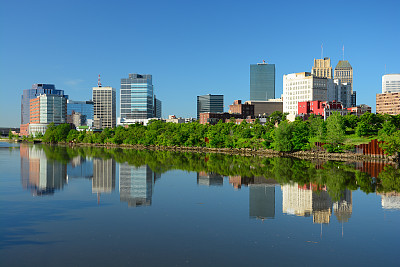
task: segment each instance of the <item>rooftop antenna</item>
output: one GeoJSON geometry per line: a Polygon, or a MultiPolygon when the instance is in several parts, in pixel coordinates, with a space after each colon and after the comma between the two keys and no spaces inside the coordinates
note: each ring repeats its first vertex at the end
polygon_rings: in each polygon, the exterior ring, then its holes
{"type": "Polygon", "coordinates": [[[102,87],[100,79],[100,73],[98,76],[98,87],[102,87]]]}
{"type": "Polygon", "coordinates": [[[342,49],[343,51],[343,62],[344,60],[344,44],[342,49]]]}
{"type": "Polygon", "coordinates": [[[321,45],[321,59],[323,59],[323,42],[321,45]]]}
{"type": "Polygon", "coordinates": [[[386,65],[385,63],[385,76],[387,74],[386,65]]]}

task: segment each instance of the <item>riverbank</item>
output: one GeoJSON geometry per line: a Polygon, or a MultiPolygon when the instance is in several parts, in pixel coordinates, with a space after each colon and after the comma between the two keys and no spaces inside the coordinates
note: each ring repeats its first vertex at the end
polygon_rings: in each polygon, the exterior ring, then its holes
{"type": "Polygon", "coordinates": [[[197,147],[160,146],[155,146],[151,145],[147,146],[139,145],[129,145],[123,144],[119,145],[113,144],[98,144],[76,143],[60,143],[57,145],[61,145],[73,147],[91,147],[121,148],[125,149],[171,151],[182,152],[205,153],[215,153],[248,156],[277,157],[290,157],[308,160],[323,160],[346,161],[352,162],[359,161],[377,161],[398,164],[399,160],[398,156],[380,155],[364,155],[351,152],[337,153],[329,153],[322,149],[311,150],[307,151],[287,152],[280,152],[270,149],[257,149],[259,150],[244,148],[239,149],[237,148],[219,148],[197,147]]]}

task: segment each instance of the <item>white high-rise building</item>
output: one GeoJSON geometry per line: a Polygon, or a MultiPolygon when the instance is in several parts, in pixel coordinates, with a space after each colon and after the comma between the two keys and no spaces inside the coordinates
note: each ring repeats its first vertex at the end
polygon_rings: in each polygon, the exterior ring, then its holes
{"type": "MultiPolygon", "coordinates": [[[[292,115],[296,115],[298,112],[298,102],[319,100],[322,101],[328,101],[328,78],[316,77],[308,72],[302,72],[300,73],[294,73],[283,76],[283,112],[292,115]]],[[[330,86],[333,86],[332,82],[330,86]]]]}
{"type": "Polygon", "coordinates": [[[94,117],[94,128],[112,128],[116,126],[116,92],[114,88],[106,86],[104,87],[99,86],[97,87],[93,87],[92,96],[94,107],[93,113],[94,117]]]}
{"type": "Polygon", "coordinates": [[[400,92],[400,74],[387,74],[382,76],[382,93],[393,93],[400,92]]]}

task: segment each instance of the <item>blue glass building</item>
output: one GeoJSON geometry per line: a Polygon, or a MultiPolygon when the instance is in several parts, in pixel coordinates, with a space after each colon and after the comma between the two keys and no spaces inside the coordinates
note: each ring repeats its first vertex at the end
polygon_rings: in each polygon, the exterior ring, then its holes
{"type": "Polygon", "coordinates": [[[224,96],[222,95],[215,95],[207,94],[209,95],[205,95],[197,96],[197,120],[201,119],[200,118],[200,113],[208,113],[206,112],[215,113],[220,113],[224,112],[224,96]]]}
{"type": "Polygon", "coordinates": [[[253,64],[250,65],[250,101],[266,101],[270,99],[275,99],[275,64],[268,64],[264,62],[263,63],[253,64]]]}
{"type": "Polygon", "coordinates": [[[63,96],[68,99],[68,95],[64,95],[64,90],[59,90],[55,88],[55,85],[51,84],[33,84],[31,89],[24,89],[21,98],[21,124],[26,124],[30,122],[30,100],[33,99],[42,94],[53,95],[58,95],[63,96]]]}
{"type": "Polygon", "coordinates": [[[135,74],[129,74],[130,77],[121,79],[120,104],[120,114],[121,118],[128,119],[146,119],[154,117],[154,99],[152,79],[152,75],[146,74],[147,75],[135,74]]]}
{"type": "Polygon", "coordinates": [[[92,101],[79,101],[67,100],[67,115],[72,115],[72,112],[79,113],[83,115],[85,119],[84,120],[84,124],[86,124],[87,120],[94,120],[93,111],[94,102],[92,101]]]}

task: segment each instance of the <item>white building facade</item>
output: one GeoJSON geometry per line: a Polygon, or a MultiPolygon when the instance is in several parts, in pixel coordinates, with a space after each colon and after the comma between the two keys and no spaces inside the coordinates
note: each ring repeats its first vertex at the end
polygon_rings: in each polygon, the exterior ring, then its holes
{"type": "Polygon", "coordinates": [[[382,93],[395,93],[400,92],[400,74],[387,74],[382,76],[382,93]]]}
{"type": "MultiPolygon", "coordinates": [[[[302,72],[300,73],[294,73],[283,76],[283,112],[292,115],[297,115],[298,111],[298,102],[319,100],[322,101],[328,101],[328,79],[314,76],[308,72],[302,72]]],[[[333,86],[332,82],[330,86],[333,86]]]]}

